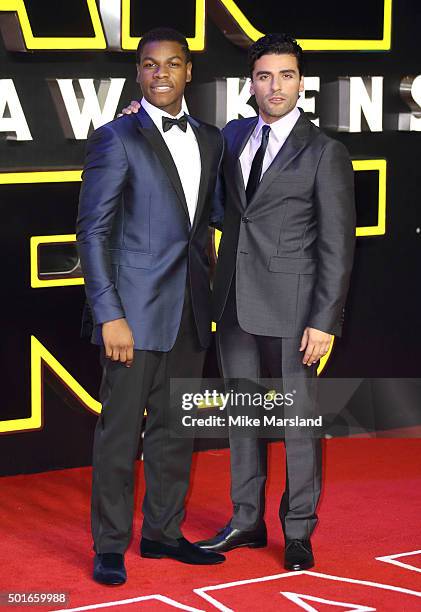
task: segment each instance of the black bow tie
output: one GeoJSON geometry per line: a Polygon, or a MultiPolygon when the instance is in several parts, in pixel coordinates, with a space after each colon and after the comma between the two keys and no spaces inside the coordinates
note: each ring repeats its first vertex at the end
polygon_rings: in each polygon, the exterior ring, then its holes
{"type": "Polygon", "coordinates": [[[184,115],[178,119],[163,116],[162,121],[163,131],[166,132],[171,129],[174,125],[179,127],[183,132],[187,132],[187,117],[184,113],[184,115]]]}

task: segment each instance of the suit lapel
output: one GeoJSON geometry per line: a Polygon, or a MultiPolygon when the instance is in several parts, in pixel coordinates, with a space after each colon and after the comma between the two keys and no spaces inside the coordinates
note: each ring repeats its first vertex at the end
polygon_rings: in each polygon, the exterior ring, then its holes
{"type": "Polygon", "coordinates": [[[199,149],[201,161],[201,173],[197,204],[197,205],[192,228],[194,230],[199,222],[205,205],[210,173],[211,161],[210,147],[208,147],[206,130],[201,127],[201,124],[191,117],[187,116],[188,121],[195,135],[199,149]]]}
{"type": "Polygon", "coordinates": [[[247,207],[245,187],[240,161],[240,157],[258,122],[258,117],[255,117],[242,123],[234,138],[231,149],[232,153],[231,159],[233,164],[232,171],[235,179],[235,183],[243,209],[247,207]]]}
{"type": "Polygon", "coordinates": [[[136,116],[139,122],[138,128],[142,135],[147,139],[160,161],[172,184],[185,213],[190,221],[189,213],[185,196],[181,181],[175,164],[171,154],[161,134],[150,117],[142,106],[136,116]]]}
{"type": "Polygon", "coordinates": [[[248,206],[250,208],[253,204],[266,190],[277,176],[278,178],[282,172],[302,151],[309,143],[312,138],[312,124],[302,112],[300,117],[283,145],[264,174],[256,191],[248,206]]]}

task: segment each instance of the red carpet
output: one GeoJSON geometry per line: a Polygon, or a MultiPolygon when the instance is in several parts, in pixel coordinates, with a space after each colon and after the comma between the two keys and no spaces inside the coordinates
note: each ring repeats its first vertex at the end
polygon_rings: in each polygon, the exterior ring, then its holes
{"type": "MultiPolygon", "coordinates": [[[[395,612],[421,610],[421,439],[338,439],[325,442],[325,487],[319,510],[320,522],[313,538],[317,566],[310,572],[290,574],[282,570],[282,540],[277,511],[284,480],[283,444],[272,445],[266,516],[269,532],[269,546],[265,549],[255,550],[243,549],[228,553],[226,563],[215,567],[192,567],[168,560],[144,560],[137,554],[140,530],[139,509],[143,486],[141,478],[137,498],[137,516],[134,539],[126,558],[129,579],[124,587],[102,587],[91,580],[92,555],[89,522],[90,468],[74,469],[33,475],[2,478],[0,518],[1,555],[0,592],[52,591],[69,593],[69,605],[3,607],[7,610],[55,610],[132,599],[137,601],[91,609],[164,611],[174,609],[195,610],[312,611],[374,610],[395,612]],[[391,559],[392,563],[375,558],[415,553],[391,559]]],[[[187,538],[194,540],[212,534],[225,523],[230,514],[229,489],[229,457],[227,451],[210,451],[196,456],[193,483],[184,531],[187,538]]]]}

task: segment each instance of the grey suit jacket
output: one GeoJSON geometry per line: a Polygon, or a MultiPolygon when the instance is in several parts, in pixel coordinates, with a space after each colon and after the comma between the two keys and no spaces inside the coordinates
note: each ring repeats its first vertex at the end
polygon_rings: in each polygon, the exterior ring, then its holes
{"type": "Polygon", "coordinates": [[[287,140],[264,175],[251,201],[247,204],[239,158],[257,123],[257,118],[234,120],[224,128],[225,146],[222,181],[217,205],[214,210],[219,212],[219,219],[213,219],[215,225],[223,228],[213,292],[214,318],[217,322],[222,316],[234,272],[236,280],[237,314],[240,325],[248,333],[280,337],[292,337],[301,335],[306,325],[336,335],[341,335],[344,305],[348,289],[354,253],[355,228],[354,180],[352,166],[346,148],[339,142],[330,138],[310,122],[302,113],[287,140]]]}

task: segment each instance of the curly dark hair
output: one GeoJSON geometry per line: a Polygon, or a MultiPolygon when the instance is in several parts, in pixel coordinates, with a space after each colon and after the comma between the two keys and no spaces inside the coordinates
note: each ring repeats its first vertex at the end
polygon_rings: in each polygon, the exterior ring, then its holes
{"type": "Polygon", "coordinates": [[[304,72],[304,63],[303,50],[293,37],[284,33],[270,33],[259,39],[250,46],[248,53],[248,58],[250,75],[252,76],[255,63],[258,59],[264,55],[273,54],[288,54],[293,55],[297,58],[297,63],[300,76],[302,76],[304,72]]]}
{"type": "Polygon", "coordinates": [[[140,65],[142,51],[145,45],[150,42],[163,41],[167,41],[176,42],[180,44],[185,55],[186,63],[191,62],[191,53],[186,39],[183,34],[172,28],[161,27],[159,28],[155,28],[145,33],[139,42],[136,52],[136,63],[140,65]]]}

